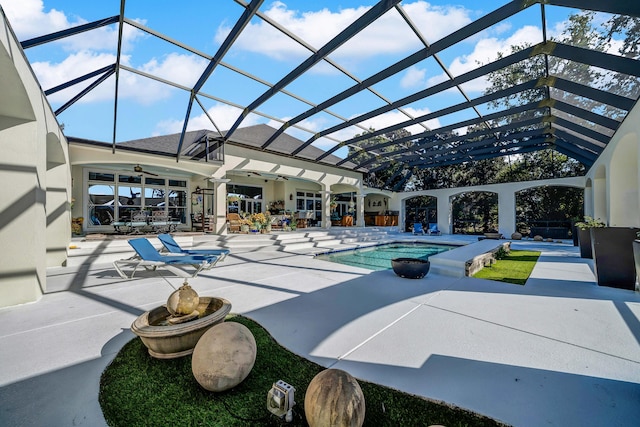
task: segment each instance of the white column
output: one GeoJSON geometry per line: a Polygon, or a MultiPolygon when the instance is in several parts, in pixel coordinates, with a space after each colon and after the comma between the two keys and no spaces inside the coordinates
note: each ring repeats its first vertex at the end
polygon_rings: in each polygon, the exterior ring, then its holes
{"type": "Polygon", "coordinates": [[[215,216],[214,233],[220,235],[224,235],[228,233],[226,218],[227,198],[226,183],[230,181],[230,179],[220,178],[210,178],[209,181],[213,183],[214,189],[214,198],[213,215],[215,216]]]}
{"type": "Polygon", "coordinates": [[[355,225],[359,227],[365,227],[364,212],[364,200],[366,196],[365,194],[356,193],[356,198],[357,221],[355,225]]]}
{"type": "Polygon", "coordinates": [[[498,193],[498,231],[507,238],[510,238],[511,234],[516,231],[516,214],[515,191],[508,189],[498,193]]]}
{"type": "Polygon", "coordinates": [[[323,228],[331,228],[331,219],[330,221],[331,211],[330,204],[332,192],[327,190],[321,190],[320,192],[322,195],[322,219],[321,224],[323,228]]]}
{"type": "Polygon", "coordinates": [[[451,197],[446,193],[437,195],[437,218],[438,228],[442,233],[447,234],[452,234],[453,232],[451,218],[451,197]]]}

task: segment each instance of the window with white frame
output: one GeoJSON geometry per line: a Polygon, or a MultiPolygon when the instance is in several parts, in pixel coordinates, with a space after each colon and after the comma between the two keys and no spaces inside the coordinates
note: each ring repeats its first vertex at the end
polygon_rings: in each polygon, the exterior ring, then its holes
{"type": "Polygon", "coordinates": [[[296,191],[296,211],[301,211],[307,213],[307,218],[311,218],[320,221],[322,218],[322,198],[320,193],[318,193],[307,191],[296,191]]]}
{"type": "Polygon", "coordinates": [[[170,220],[186,223],[187,193],[187,181],[183,180],[164,177],[153,177],[127,173],[119,173],[111,171],[98,171],[88,170],[86,175],[88,193],[86,207],[88,222],[88,227],[92,227],[111,224],[116,221],[128,221],[137,213],[144,211],[151,215],[155,213],[166,216],[170,220]]]}

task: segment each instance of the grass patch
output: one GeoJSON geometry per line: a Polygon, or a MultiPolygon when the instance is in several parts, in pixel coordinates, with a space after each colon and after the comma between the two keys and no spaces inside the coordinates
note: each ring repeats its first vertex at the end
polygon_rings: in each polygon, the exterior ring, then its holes
{"type": "MultiPolygon", "coordinates": [[[[151,425],[200,426],[307,426],[304,414],[304,394],[313,377],[324,368],[292,353],[279,345],[264,328],[248,318],[231,315],[226,320],[241,323],[248,327],[255,337],[258,351],[255,364],[249,376],[235,388],[221,393],[212,393],[201,388],[191,373],[191,356],[170,360],[158,360],[149,356],[145,347],[139,338],[135,338],[125,345],[101,376],[99,399],[106,421],[111,426],[147,426],[151,425]],[[266,395],[272,383],[280,379],[296,387],[293,423],[288,423],[270,414],[266,408],[266,395]]],[[[365,426],[424,426],[439,424],[451,427],[476,426],[504,426],[496,421],[459,408],[433,401],[367,382],[359,381],[365,397],[366,407],[365,426]]]]}
{"type": "Polygon", "coordinates": [[[521,285],[525,284],[531,273],[541,253],[536,251],[512,250],[504,258],[498,260],[490,267],[486,267],[476,273],[473,277],[478,278],[492,280],[521,285]]]}

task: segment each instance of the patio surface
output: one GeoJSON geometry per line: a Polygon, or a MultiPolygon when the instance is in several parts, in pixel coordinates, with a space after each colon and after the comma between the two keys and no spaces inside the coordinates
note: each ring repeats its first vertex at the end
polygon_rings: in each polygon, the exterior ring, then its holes
{"type": "MultiPolygon", "coordinates": [[[[221,296],[233,302],[232,312],[241,313],[261,323],[283,346],[324,366],[343,369],[360,378],[469,409],[515,426],[635,426],[640,418],[640,293],[596,286],[590,260],[580,259],[578,249],[566,243],[537,243],[522,240],[511,247],[542,250],[542,255],[526,286],[432,274],[421,280],[401,279],[390,271],[374,272],[313,259],[308,255],[274,251],[234,252],[226,261],[189,282],[202,295],[221,296]]],[[[129,328],[136,316],[160,304],[183,281],[167,272],[141,272],[136,280],[122,280],[110,264],[97,262],[76,267],[48,269],[48,292],[39,302],[0,310],[0,426],[37,426],[106,425],[97,401],[100,373],[125,343],[134,337],[129,328]]],[[[450,236],[423,238],[430,241],[451,240],[450,236]]]]}

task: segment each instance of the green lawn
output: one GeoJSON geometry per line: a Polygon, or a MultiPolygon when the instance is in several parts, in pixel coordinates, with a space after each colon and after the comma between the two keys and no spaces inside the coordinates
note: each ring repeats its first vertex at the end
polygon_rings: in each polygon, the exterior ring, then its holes
{"type": "MultiPolygon", "coordinates": [[[[221,393],[211,393],[200,387],[191,372],[191,356],[168,360],[160,360],[150,357],[140,339],[136,338],[125,345],[101,376],[99,399],[105,418],[110,426],[285,426],[307,426],[304,414],[304,397],[306,389],[314,376],[324,368],[290,352],[276,343],[266,330],[250,319],[240,316],[229,316],[226,320],[242,323],[251,330],[257,342],[257,356],[255,364],[249,376],[235,388],[221,393]],[[273,383],[280,379],[294,386],[296,390],[293,422],[288,423],[270,414],[266,408],[266,396],[273,383]]],[[[365,397],[366,409],[365,426],[415,426],[444,425],[448,427],[479,426],[503,426],[503,424],[468,411],[363,381],[359,381],[365,397]]]]}
{"type": "Polygon", "coordinates": [[[529,277],[541,253],[534,251],[511,250],[505,258],[497,261],[490,267],[485,267],[472,277],[478,278],[499,281],[516,284],[524,285],[529,277]]]}

